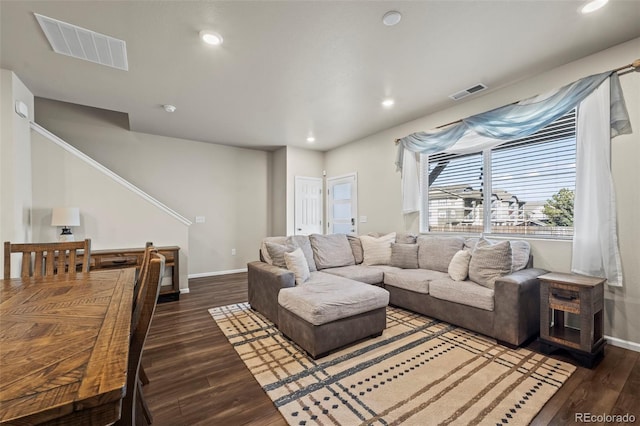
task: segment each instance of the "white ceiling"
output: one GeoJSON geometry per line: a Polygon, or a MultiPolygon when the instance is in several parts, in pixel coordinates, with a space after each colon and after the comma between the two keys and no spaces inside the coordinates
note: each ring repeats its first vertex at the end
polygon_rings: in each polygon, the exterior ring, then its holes
{"type": "Polygon", "coordinates": [[[211,1],[0,1],[1,68],[13,70],[36,96],[128,113],[131,130],[213,143],[268,149],[287,145],[326,150],[452,105],[448,95],[480,82],[490,87],[476,96],[640,36],[640,0],[613,0],[602,10],[584,17],[576,12],[582,1],[505,0],[501,1],[211,1]],[[127,41],[129,71],[118,70],[54,53],[37,23],[34,12],[127,41]],[[217,47],[205,46],[198,38],[199,30],[212,29],[224,36],[224,45],[217,47]],[[380,20],[388,10],[399,10],[404,17],[396,27],[385,27],[380,20]],[[384,109],[380,102],[387,96],[396,100],[394,108],[384,109]],[[160,105],[174,104],[178,111],[168,114],[160,105]],[[310,133],[317,139],[313,145],[305,142],[310,133]]]}

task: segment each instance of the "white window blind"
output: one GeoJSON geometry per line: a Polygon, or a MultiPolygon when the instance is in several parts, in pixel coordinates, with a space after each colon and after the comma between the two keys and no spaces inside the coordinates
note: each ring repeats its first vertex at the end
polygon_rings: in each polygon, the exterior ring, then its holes
{"type": "Polygon", "coordinates": [[[507,142],[488,150],[485,156],[482,152],[461,155],[440,153],[428,157],[428,175],[429,185],[427,209],[429,230],[435,232],[451,232],[529,234],[560,237],[573,235],[573,194],[575,189],[576,127],[576,114],[574,110],[529,137],[507,142]],[[487,183],[491,187],[485,190],[487,183]],[[489,177],[484,176],[485,170],[489,177]]]}

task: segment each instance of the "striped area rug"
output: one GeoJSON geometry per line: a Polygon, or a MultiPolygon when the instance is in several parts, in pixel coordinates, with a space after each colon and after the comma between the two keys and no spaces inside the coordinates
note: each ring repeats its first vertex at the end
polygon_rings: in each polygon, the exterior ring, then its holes
{"type": "Polygon", "coordinates": [[[317,360],[312,359],[302,350],[283,336],[275,326],[245,303],[210,309],[210,313],[247,366],[290,425],[425,425],[440,424],[527,425],[575,370],[574,366],[525,349],[512,350],[497,344],[494,340],[424,316],[393,307],[387,307],[387,327],[382,336],[365,340],[317,360]]]}

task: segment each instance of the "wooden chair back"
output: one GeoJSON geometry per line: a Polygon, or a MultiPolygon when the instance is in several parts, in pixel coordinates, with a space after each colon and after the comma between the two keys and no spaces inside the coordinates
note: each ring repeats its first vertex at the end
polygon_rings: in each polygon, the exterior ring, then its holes
{"type": "Polygon", "coordinates": [[[143,398],[141,392],[139,374],[143,349],[157,302],[162,277],[164,273],[165,258],[153,247],[149,247],[149,264],[146,272],[142,277],[138,293],[135,297],[141,296],[139,302],[134,309],[133,314],[137,319],[132,319],[133,325],[129,351],[126,393],[122,406],[121,419],[115,424],[127,426],[141,424],[143,417],[143,398]]]}
{"type": "Polygon", "coordinates": [[[90,266],[90,257],[91,239],[85,239],[84,241],[72,242],[40,243],[25,243],[13,244],[10,242],[4,242],[4,279],[9,279],[11,276],[11,255],[14,253],[22,253],[21,278],[48,276],[65,273],[76,273],[76,262],[79,257],[79,251],[83,250],[82,261],[82,272],[89,272],[90,266]],[[33,260],[33,270],[32,267],[32,258],[33,260]]]}

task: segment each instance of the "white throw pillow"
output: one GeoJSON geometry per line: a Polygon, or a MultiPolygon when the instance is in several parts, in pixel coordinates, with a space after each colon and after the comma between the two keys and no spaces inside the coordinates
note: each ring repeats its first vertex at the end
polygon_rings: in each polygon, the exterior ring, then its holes
{"type": "Polygon", "coordinates": [[[392,252],[391,245],[395,242],[396,234],[397,233],[393,232],[377,238],[376,237],[365,235],[359,237],[363,248],[363,265],[389,265],[391,262],[391,256],[392,252]]]}
{"type": "Polygon", "coordinates": [[[287,269],[293,272],[295,277],[296,285],[300,285],[307,281],[310,277],[310,272],[309,268],[308,263],[301,248],[297,248],[297,249],[291,252],[285,252],[284,257],[287,269]]]}
{"type": "Polygon", "coordinates": [[[451,278],[456,281],[463,281],[467,278],[469,270],[469,263],[471,259],[471,252],[468,250],[461,250],[456,252],[451,261],[448,268],[448,273],[451,278]]]}

